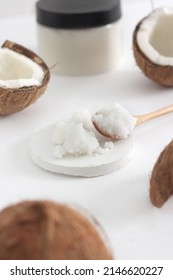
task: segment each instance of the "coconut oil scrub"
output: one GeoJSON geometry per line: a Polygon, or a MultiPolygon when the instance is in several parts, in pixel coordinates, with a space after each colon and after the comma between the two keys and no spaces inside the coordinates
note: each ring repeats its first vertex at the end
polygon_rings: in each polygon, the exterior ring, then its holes
{"type": "MultiPolygon", "coordinates": [[[[120,141],[111,141],[106,138],[97,132],[92,122],[92,116],[90,112],[86,110],[81,110],[74,113],[65,119],[60,120],[56,123],[48,126],[35,133],[31,140],[31,156],[33,161],[42,168],[55,173],[70,175],[74,176],[91,177],[105,175],[123,167],[130,161],[133,155],[134,147],[133,137],[130,136],[120,141]]],[[[125,112],[121,109],[118,115],[122,118],[127,118],[121,116],[125,112]]],[[[125,124],[122,122],[124,126],[128,123],[126,120],[125,124]]],[[[125,126],[123,131],[126,130],[125,126]]]]}
{"type": "Polygon", "coordinates": [[[124,107],[117,103],[113,105],[108,107],[103,108],[94,114],[92,118],[92,121],[95,127],[101,134],[110,139],[115,139],[113,140],[123,139],[127,138],[132,132],[136,124],[137,120],[137,118],[131,115],[124,107]]]}
{"type": "Polygon", "coordinates": [[[37,14],[38,44],[40,56],[44,59],[49,66],[57,64],[56,66],[52,68],[52,72],[57,74],[78,75],[94,74],[107,71],[112,69],[118,65],[121,59],[121,53],[122,45],[121,39],[122,35],[121,24],[121,11],[120,0],[94,0],[90,1],[82,0],[39,0],[36,5],[37,14]]]}
{"type": "Polygon", "coordinates": [[[57,122],[54,127],[51,142],[55,145],[55,149],[53,155],[58,158],[61,158],[68,155],[77,157],[84,155],[96,155],[108,152],[113,148],[113,143],[110,141],[104,141],[103,139],[95,130],[91,120],[91,114],[86,110],[75,112],[72,116],[65,120],[57,122]]]}

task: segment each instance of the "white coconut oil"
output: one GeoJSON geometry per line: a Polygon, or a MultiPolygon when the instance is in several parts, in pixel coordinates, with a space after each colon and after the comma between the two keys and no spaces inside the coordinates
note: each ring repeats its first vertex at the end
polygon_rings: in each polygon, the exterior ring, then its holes
{"type": "Polygon", "coordinates": [[[107,135],[110,135],[112,138],[115,134],[117,139],[124,139],[128,137],[132,132],[135,126],[136,122],[136,117],[132,116],[125,108],[118,103],[116,103],[111,106],[100,109],[92,118],[93,122],[96,124],[100,131],[101,131],[107,135]]]}
{"type": "Polygon", "coordinates": [[[79,157],[85,155],[97,155],[106,153],[113,149],[113,143],[105,139],[104,140],[99,136],[92,123],[91,118],[91,114],[86,110],[79,110],[67,118],[63,120],[56,123],[52,131],[52,136],[51,141],[54,146],[53,152],[53,156],[60,159],[66,156],[72,156],[79,157]]]}

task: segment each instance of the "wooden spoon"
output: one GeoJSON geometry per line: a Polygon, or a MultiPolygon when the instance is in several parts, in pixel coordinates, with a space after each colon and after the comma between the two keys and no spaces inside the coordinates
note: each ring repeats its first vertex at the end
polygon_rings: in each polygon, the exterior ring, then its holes
{"type": "MultiPolygon", "coordinates": [[[[134,126],[135,127],[149,120],[153,119],[171,112],[173,112],[173,105],[170,105],[163,108],[157,110],[153,112],[141,115],[133,116],[136,118],[136,122],[134,126]]],[[[126,137],[122,137],[122,135],[114,134],[109,132],[109,130],[106,130],[104,126],[104,129],[93,117],[92,120],[93,124],[97,131],[105,137],[111,140],[118,140],[127,138],[131,133],[130,131],[129,133],[126,137]]],[[[93,115],[97,114],[101,114],[98,112],[97,112],[93,115]]],[[[116,119],[115,122],[116,124],[116,119]]]]}

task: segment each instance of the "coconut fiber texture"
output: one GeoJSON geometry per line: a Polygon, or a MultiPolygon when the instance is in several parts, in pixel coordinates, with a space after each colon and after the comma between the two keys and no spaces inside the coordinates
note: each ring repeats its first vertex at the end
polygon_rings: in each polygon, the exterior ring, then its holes
{"type": "Polygon", "coordinates": [[[156,206],[157,207],[161,207],[168,199],[173,193],[173,140],[162,152],[157,160],[153,169],[150,181],[150,197],[152,204],[156,206]]]}
{"type": "Polygon", "coordinates": [[[55,203],[48,201],[26,201],[9,207],[0,212],[0,259],[3,260],[29,260],[27,259],[36,260],[80,260],[113,259],[109,251],[105,245],[96,228],[87,218],[74,209],[64,205],[55,203]]]}
{"type": "Polygon", "coordinates": [[[35,102],[45,91],[47,87],[50,77],[50,73],[48,68],[44,61],[34,53],[33,52],[18,44],[11,42],[7,40],[3,45],[2,48],[8,48],[31,59],[36,63],[41,66],[44,72],[44,78],[42,83],[40,86],[36,86],[24,87],[17,89],[12,89],[4,88],[0,87],[0,115],[8,115],[22,110],[26,107],[35,102]]]}
{"type": "Polygon", "coordinates": [[[139,22],[134,31],[133,36],[133,51],[136,62],[139,67],[145,75],[147,77],[153,81],[163,86],[172,87],[173,85],[173,67],[168,65],[169,66],[163,66],[156,64],[153,62],[147,57],[145,55],[139,47],[137,43],[137,33],[139,30],[140,26],[142,22],[145,18],[143,20],[139,22]]]}

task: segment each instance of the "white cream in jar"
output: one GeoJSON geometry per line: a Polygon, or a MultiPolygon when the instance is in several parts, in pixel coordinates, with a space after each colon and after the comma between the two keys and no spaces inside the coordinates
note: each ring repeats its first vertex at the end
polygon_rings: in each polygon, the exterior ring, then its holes
{"type": "Polygon", "coordinates": [[[94,74],[107,71],[112,69],[120,63],[122,47],[121,37],[121,11],[120,0],[46,0],[41,0],[37,2],[37,27],[39,54],[51,68],[52,65],[58,64],[52,68],[52,72],[57,74],[74,75],[83,75],[94,74]]]}

